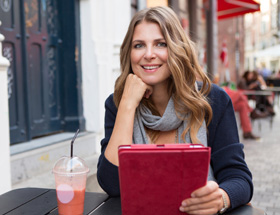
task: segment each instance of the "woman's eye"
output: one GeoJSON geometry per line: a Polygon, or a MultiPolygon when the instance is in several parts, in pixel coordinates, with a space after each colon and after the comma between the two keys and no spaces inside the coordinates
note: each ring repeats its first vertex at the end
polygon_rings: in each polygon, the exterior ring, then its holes
{"type": "Polygon", "coordinates": [[[157,45],[157,46],[162,47],[167,47],[167,43],[163,42],[159,42],[157,45]]]}
{"type": "Polygon", "coordinates": [[[135,43],[134,48],[139,48],[143,47],[143,44],[136,44],[135,43]]]}

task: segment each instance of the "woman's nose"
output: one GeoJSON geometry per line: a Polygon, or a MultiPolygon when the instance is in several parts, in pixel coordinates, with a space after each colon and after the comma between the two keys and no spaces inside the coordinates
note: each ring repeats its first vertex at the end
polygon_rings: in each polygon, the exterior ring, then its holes
{"type": "Polygon", "coordinates": [[[153,47],[147,47],[145,53],[144,58],[148,60],[154,59],[156,57],[155,53],[153,49],[153,47]]]}

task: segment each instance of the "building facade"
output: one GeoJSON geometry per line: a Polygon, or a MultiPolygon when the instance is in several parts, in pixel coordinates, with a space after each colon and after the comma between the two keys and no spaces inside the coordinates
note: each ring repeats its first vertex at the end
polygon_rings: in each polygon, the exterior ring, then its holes
{"type": "MultiPolygon", "coordinates": [[[[4,168],[7,181],[1,180],[1,193],[6,191],[13,185],[50,170],[54,162],[61,156],[67,153],[68,144],[62,142],[68,139],[66,134],[70,135],[79,128],[83,135],[91,134],[91,138],[86,143],[80,144],[80,148],[76,150],[81,157],[99,154],[100,148],[99,144],[103,133],[104,101],[114,89],[114,82],[120,69],[119,64],[119,49],[130,20],[133,2],[129,0],[112,1],[108,0],[101,1],[95,0],[70,1],[46,0],[39,1],[31,0],[22,1],[0,0],[0,19],[2,23],[0,31],[5,37],[2,43],[1,53],[10,63],[7,73],[7,83],[1,81],[1,86],[8,86],[6,100],[9,104],[9,117],[9,121],[2,120],[3,125],[9,127],[7,136],[11,137],[0,143],[8,150],[1,151],[7,156],[1,156],[1,163],[11,163],[11,168],[4,168]]],[[[98,156],[94,156],[94,166],[98,156]]]]}
{"type": "Polygon", "coordinates": [[[239,17],[234,17],[218,21],[218,45],[219,55],[217,60],[218,64],[218,73],[220,77],[220,81],[224,83],[225,82],[232,82],[237,83],[241,75],[243,74],[244,70],[244,20],[243,16],[237,16],[239,17]]]}
{"type": "Polygon", "coordinates": [[[248,14],[245,17],[245,70],[255,70],[261,72],[262,69],[265,68],[271,71],[272,76],[280,70],[280,37],[279,0],[275,0],[265,1],[261,0],[261,9],[260,13],[248,14]]]}

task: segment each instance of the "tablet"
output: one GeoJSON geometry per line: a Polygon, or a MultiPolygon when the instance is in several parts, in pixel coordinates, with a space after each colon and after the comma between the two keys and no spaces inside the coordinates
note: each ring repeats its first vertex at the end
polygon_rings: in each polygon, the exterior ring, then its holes
{"type": "Polygon", "coordinates": [[[141,214],[150,215],[167,215],[186,214],[179,211],[182,200],[189,198],[192,192],[198,188],[206,185],[207,181],[210,159],[210,148],[199,144],[167,144],[163,145],[145,144],[135,144],[131,145],[120,146],[118,151],[119,159],[119,173],[122,215],[137,215],[141,214]]]}

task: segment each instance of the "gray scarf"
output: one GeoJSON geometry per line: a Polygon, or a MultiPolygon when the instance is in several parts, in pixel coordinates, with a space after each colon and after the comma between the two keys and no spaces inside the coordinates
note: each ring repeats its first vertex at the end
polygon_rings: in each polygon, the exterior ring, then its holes
{"type": "MultiPolygon", "coordinates": [[[[178,143],[184,143],[181,137],[184,130],[188,124],[188,120],[183,120],[178,117],[175,111],[173,98],[171,97],[169,101],[165,111],[162,117],[153,115],[149,109],[141,103],[136,110],[134,121],[133,134],[133,144],[148,144],[149,142],[144,126],[150,129],[155,130],[164,131],[168,131],[176,129],[178,130],[178,143]]],[[[207,146],[207,133],[205,120],[197,133],[197,137],[204,146],[207,146]]],[[[213,174],[211,166],[210,165],[208,177],[208,180],[215,180],[213,174]]],[[[186,143],[192,143],[189,130],[185,136],[186,143]]]]}

